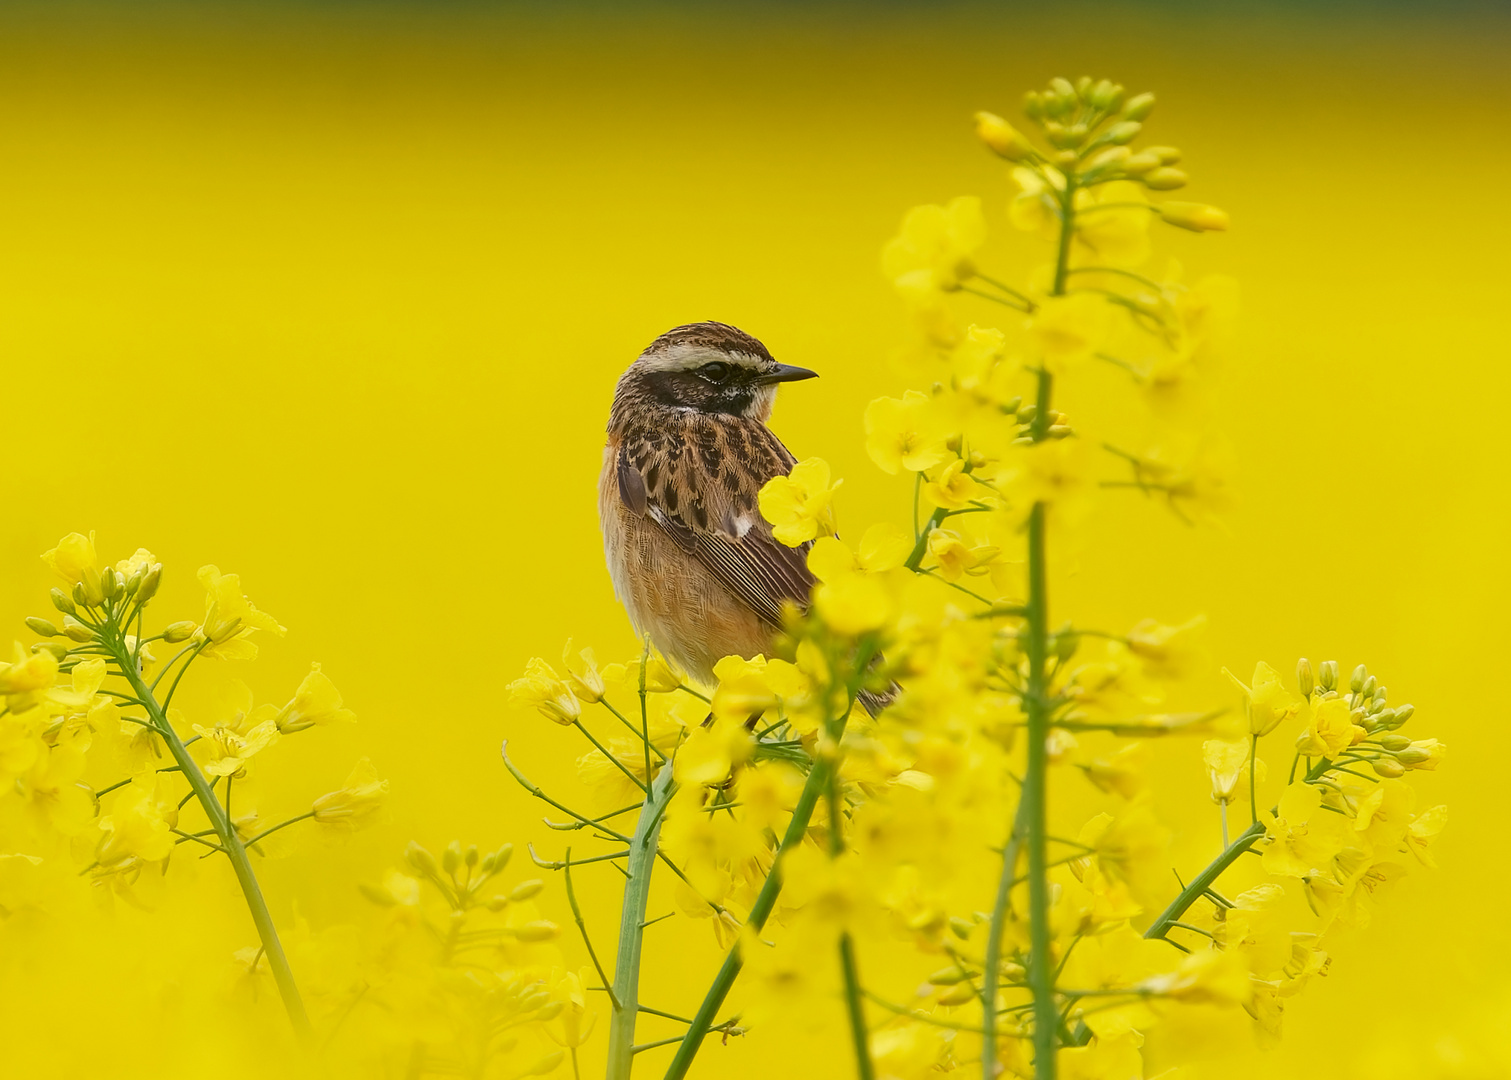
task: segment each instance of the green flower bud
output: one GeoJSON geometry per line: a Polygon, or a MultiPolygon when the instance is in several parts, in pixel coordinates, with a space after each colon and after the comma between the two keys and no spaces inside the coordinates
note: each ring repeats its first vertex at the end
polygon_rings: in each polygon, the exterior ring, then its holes
{"type": "Polygon", "coordinates": [[[972,973],[959,965],[952,965],[941,969],[929,975],[926,981],[929,985],[940,986],[954,986],[970,978],[972,973]]]}
{"type": "Polygon", "coordinates": [[[504,844],[501,848],[494,852],[491,858],[493,862],[492,869],[494,873],[502,872],[506,867],[511,859],[514,848],[512,844],[504,844]]]}
{"type": "Polygon", "coordinates": [[[1362,692],[1365,682],[1369,678],[1367,668],[1364,664],[1359,664],[1352,674],[1350,686],[1351,691],[1356,694],[1362,692]]]}
{"type": "Polygon", "coordinates": [[[1052,646],[1054,654],[1062,663],[1069,661],[1079,648],[1080,640],[1080,635],[1067,628],[1053,635],[1052,646]]]}
{"type": "Polygon", "coordinates": [[[90,605],[83,587],[82,583],[75,583],[71,591],[71,595],[74,602],[77,606],[88,608],[90,605]]]}
{"type": "Polygon", "coordinates": [[[971,983],[961,983],[940,994],[938,999],[940,1004],[953,1007],[965,1004],[977,998],[979,993],[971,983]]]}
{"type": "Polygon", "coordinates": [[[1358,692],[1362,694],[1365,698],[1372,698],[1378,686],[1377,678],[1371,674],[1364,682],[1362,687],[1358,692]]]}
{"type": "Polygon", "coordinates": [[[1149,154],[1157,160],[1158,164],[1166,166],[1178,163],[1182,157],[1182,152],[1177,148],[1166,146],[1146,147],[1144,152],[1149,154]]]}
{"type": "Polygon", "coordinates": [[[969,921],[957,916],[949,918],[949,928],[952,934],[961,940],[967,940],[970,936],[975,925],[969,921]]]}
{"type": "Polygon", "coordinates": [[[1381,745],[1387,750],[1393,752],[1404,750],[1411,745],[1411,740],[1405,736],[1391,733],[1381,736],[1380,741],[1381,745]]]}
{"type": "Polygon", "coordinates": [[[515,936],[520,942],[535,943],[551,940],[559,935],[559,927],[555,923],[548,920],[535,920],[514,929],[515,936]]]}
{"type": "Polygon", "coordinates": [[[1396,716],[1395,728],[1401,726],[1411,718],[1414,713],[1414,706],[1410,704],[1406,704],[1398,706],[1393,710],[1396,716]]]}
{"type": "Polygon", "coordinates": [[[41,637],[48,638],[59,636],[60,631],[51,621],[38,617],[29,617],[24,620],[26,626],[41,637]]]}
{"type": "Polygon", "coordinates": [[[163,641],[172,644],[184,641],[191,637],[199,626],[191,620],[183,620],[172,623],[163,630],[163,641]]]}
{"type": "Polygon", "coordinates": [[[462,861],[462,851],[458,841],[452,841],[444,851],[441,860],[441,867],[447,875],[454,875],[462,861]]]}
{"type": "Polygon", "coordinates": [[[1404,775],[1407,768],[1394,758],[1388,757],[1382,757],[1371,762],[1372,769],[1378,775],[1385,778],[1398,778],[1404,775]]]}
{"type": "Polygon", "coordinates": [[[359,883],[358,891],[368,900],[383,907],[392,907],[396,902],[392,895],[385,889],[366,883],[359,883]]]}
{"type": "Polygon", "coordinates": [[[1040,97],[1037,93],[1031,91],[1025,94],[1022,107],[1025,115],[1034,122],[1040,122],[1044,116],[1044,107],[1040,97]]]}
{"type": "Polygon", "coordinates": [[[1082,76],[1075,82],[1075,89],[1077,97],[1084,101],[1089,101],[1094,84],[1090,76],[1082,76]]]}
{"type": "Polygon", "coordinates": [[[104,586],[100,574],[92,567],[85,567],[82,573],[81,580],[76,588],[75,599],[82,593],[84,605],[90,607],[99,606],[105,600],[104,586]]]}
{"type": "Polygon", "coordinates": [[[73,641],[81,643],[95,640],[96,634],[94,630],[70,616],[65,616],[63,630],[63,635],[73,641]]]}
{"type": "Polygon", "coordinates": [[[128,596],[135,596],[145,576],[147,570],[146,566],[140,566],[125,583],[125,591],[128,596]]]}
{"type": "Polygon", "coordinates": [[[1124,145],[1136,138],[1141,131],[1142,125],[1138,122],[1125,120],[1112,125],[1107,131],[1105,137],[1107,141],[1115,145],[1124,145]]]}
{"type": "Polygon", "coordinates": [[[34,643],[31,649],[32,653],[48,652],[61,663],[68,655],[69,647],[61,642],[46,641],[34,643]]]}
{"type": "Polygon", "coordinates": [[[475,868],[479,862],[479,850],[476,845],[471,845],[464,851],[464,864],[470,869],[475,868]]]}
{"type": "Polygon", "coordinates": [[[991,113],[982,111],[975,114],[977,136],[992,150],[1004,159],[1016,163],[1031,160],[1038,156],[1033,144],[1004,119],[991,113]]]}
{"type": "Polygon", "coordinates": [[[1121,112],[1121,116],[1127,121],[1143,121],[1151,113],[1155,103],[1155,96],[1151,93],[1144,93],[1135,96],[1127,101],[1121,112]]]}
{"type": "Polygon", "coordinates": [[[1322,662],[1319,668],[1318,678],[1319,684],[1324,691],[1331,692],[1336,690],[1339,674],[1338,662],[1329,660],[1322,662]]]}
{"type": "Polygon", "coordinates": [[[440,871],[433,854],[416,842],[411,842],[407,847],[405,853],[406,862],[414,869],[429,876],[434,876],[440,871]]]}
{"type": "Polygon", "coordinates": [[[510,902],[520,902],[528,900],[539,894],[544,887],[544,882],[539,879],[531,879],[517,885],[508,895],[510,902]]]}
{"type": "Polygon", "coordinates": [[[1189,178],[1185,172],[1177,168],[1162,166],[1149,171],[1142,178],[1143,183],[1152,190],[1162,191],[1175,190],[1186,185],[1189,178]]]}
{"type": "Polygon", "coordinates": [[[1405,748],[1396,753],[1396,758],[1401,764],[1409,766],[1427,761],[1432,755],[1426,750],[1410,744],[1405,748]]]}
{"type": "Polygon", "coordinates": [[[1225,231],[1229,224],[1228,215],[1222,210],[1205,204],[1176,201],[1167,201],[1156,207],[1161,219],[1168,224],[1195,232],[1214,231],[1225,231]]]}
{"type": "Polygon", "coordinates": [[[1112,84],[1109,80],[1103,79],[1092,88],[1088,101],[1099,110],[1108,111],[1115,110],[1121,102],[1124,92],[1123,86],[1112,84]]]}
{"type": "Polygon", "coordinates": [[[60,588],[54,587],[50,592],[51,600],[56,609],[65,614],[76,614],[77,608],[75,604],[60,588]]]}
{"type": "Polygon", "coordinates": [[[1055,77],[1050,80],[1050,88],[1055,97],[1068,104],[1077,96],[1074,86],[1066,79],[1062,77],[1055,77]]]}
{"type": "Polygon", "coordinates": [[[99,576],[101,594],[103,599],[114,599],[122,590],[115,571],[107,567],[99,576]]]}
{"type": "Polygon", "coordinates": [[[137,591],[136,600],[143,605],[153,598],[158,590],[161,579],[161,564],[155,564],[147,570],[137,591]]]}
{"type": "Polygon", "coordinates": [[[1297,663],[1297,679],[1299,692],[1303,698],[1310,698],[1314,688],[1314,678],[1310,661],[1302,657],[1297,663]]]}

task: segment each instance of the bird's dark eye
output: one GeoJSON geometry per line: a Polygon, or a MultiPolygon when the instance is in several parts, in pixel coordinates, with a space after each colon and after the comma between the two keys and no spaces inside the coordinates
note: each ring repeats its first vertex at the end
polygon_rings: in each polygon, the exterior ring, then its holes
{"type": "Polygon", "coordinates": [[[733,370],[731,364],[715,361],[701,366],[698,370],[699,374],[713,383],[722,383],[728,379],[733,370]]]}

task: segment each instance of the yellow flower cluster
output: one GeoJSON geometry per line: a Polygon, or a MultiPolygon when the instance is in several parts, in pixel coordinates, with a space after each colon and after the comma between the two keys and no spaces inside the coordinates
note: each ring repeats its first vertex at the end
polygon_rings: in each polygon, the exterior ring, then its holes
{"type": "MultiPolygon", "coordinates": [[[[1178,267],[1147,277],[1155,220],[1198,232],[1227,227],[1215,207],[1150,199],[1187,183],[1172,147],[1134,148],[1154,99],[1086,79],[1056,81],[1026,102],[1046,147],[992,114],[978,115],[978,135],[1013,167],[1012,225],[1050,241],[1054,260],[1017,288],[984,273],[988,217],[975,197],[912,210],[883,254],[883,268],[924,332],[902,359],[925,388],[873,401],[863,416],[867,452],[883,472],[913,475],[912,528],[880,522],[847,543],[832,535],[836,483],[826,462],[812,458],[766,486],[759,504],[782,543],[804,545],[817,587],[770,655],[722,660],[711,695],[685,683],[655,654],[600,670],[588,651],[566,676],[535,659],[510,696],[592,743],[579,768],[593,805],[572,810],[505,762],[525,789],[569,817],[553,826],[597,836],[628,881],[612,977],[578,923],[609,1002],[608,1077],[624,1080],[646,1045],[635,1041],[645,900],[653,870],[673,874],[678,916],[706,923],[728,955],[696,1010],[669,1038],[668,1080],[684,1077],[708,1035],[813,1025],[846,1033],[860,1077],[1143,1077],[1145,1034],[1194,1010],[1248,1012],[1260,1040],[1278,1038],[1284,1006],[1327,966],[1330,935],[1367,921],[1370,898],[1412,862],[1431,863],[1429,846],[1446,821],[1443,807],[1416,812],[1408,774],[1438,765],[1443,746],[1399,733],[1414,710],[1396,705],[1362,666],[1343,690],[1335,663],[1300,666],[1292,689],[1265,663],[1239,689],[1244,709],[1173,710],[1174,689],[1198,667],[1201,619],[1111,631],[1049,621],[1049,556],[1103,489],[1136,488],[1191,520],[1221,512],[1220,449],[1192,407],[1231,306],[1232,287],[1216,278],[1184,286],[1178,267]],[[1156,739],[1201,735],[1205,776],[1192,776],[1195,807],[1209,806],[1223,842],[1207,866],[1170,870],[1170,837],[1145,787],[1156,739]],[[1153,441],[1131,452],[1122,432],[1085,430],[1055,405],[1057,391],[1074,400],[1099,364],[1132,376],[1153,441]],[[1293,758],[1278,801],[1261,800],[1261,740],[1274,737],[1293,758]],[[957,323],[952,304],[989,303],[1015,314],[1004,326],[957,323]],[[1097,810],[1072,818],[1066,786],[1082,781],[1097,810]]],[[[571,875],[569,855],[542,865],[571,875]]],[[[1180,1065],[1177,1041],[1157,1067],[1180,1065]]]]}

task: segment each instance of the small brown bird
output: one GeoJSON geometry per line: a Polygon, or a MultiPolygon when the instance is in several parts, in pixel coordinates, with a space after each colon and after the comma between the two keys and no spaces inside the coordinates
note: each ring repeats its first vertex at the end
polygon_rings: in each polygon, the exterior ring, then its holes
{"type": "Polygon", "coordinates": [[[760,341],[729,325],[704,322],[674,328],[653,341],[619,379],[611,411],[598,494],[607,562],[616,592],[637,630],[696,680],[712,685],[714,664],[725,655],[768,653],[786,601],[806,609],[814,580],[806,565],[807,544],[793,549],[777,541],[758,510],[758,492],[769,479],[789,473],[797,459],[767,427],[778,384],[817,377],[814,370],[778,363],[760,341]]]}

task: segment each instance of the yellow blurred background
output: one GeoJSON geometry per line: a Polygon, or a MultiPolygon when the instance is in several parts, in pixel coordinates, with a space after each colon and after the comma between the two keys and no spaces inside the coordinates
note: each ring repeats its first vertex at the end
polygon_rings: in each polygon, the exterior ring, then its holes
{"type": "MultiPolygon", "coordinates": [[[[0,610],[18,638],[52,583],[37,556],[66,531],[94,529],[109,560],[146,545],[168,565],[159,618],[197,615],[196,567],[216,562],[291,630],[242,671],[260,700],[285,700],[312,659],[321,661],[360,719],[269,752],[268,814],[339,785],[354,758],[368,754],[393,785],[389,820],[341,845],[296,842],[265,866],[265,887],[281,922],[340,923],[408,840],[563,845],[498,762],[503,736],[534,780],[572,793],[575,745],[536,717],[509,710],[503,688],[532,654],[555,660],[569,635],[613,658],[637,648],[602,566],[593,494],[612,382],[649,339],[670,326],[709,317],[737,324],[822,379],[785,390],[773,425],[800,456],[824,455],[842,477],[841,527],[905,518],[908,487],[866,460],[859,421],[866,401],[902,387],[885,363],[904,337],[905,318],[877,268],[879,249],[909,205],[983,195],[995,233],[986,263],[1016,282],[1044,255],[1006,224],[1007,174],[969,135],[972,110],[1015,111],[1022,92],[1057,74],[1107,76],[1160,95],[1150,135],[1185,149],[1196,197],[1232,213],[1231,234],[1160,238],[1193,276],[1218,270],[1240,279],[1245,315],[1218,412],[1238,465],[1227,531],[1190,528],[1131,496],[1107,504],[1073,573],[1056,575],[1055,613],[1096,627],[1210,616],[1208,700],[1230,699],[1216,670],[1311,658],[1367,663],[1452,753],[1418,804],[1451,803],[1437,870],[1406,879],[1287,1014],[1287,1042],[1265,1055],[1239,1044],[1213,1076],[1511,1076],[1511,951],[1503,765],[1511,751],[1501,688],[1508,602],[1506,264],[1510,25],[1489,10],[1388,7],[1233,9],[1068,5],[1026,13],[958,6],[492,9],[483,5],[265,6],[7,6],[0,14],[0,362],[8,483],[0,532],[0,610]]],[[[82,922],[61,962],[0,967],[0,1029],[21,1060],[58,1036],[22,1029],[60,1014],[78,1031],[114,1007],[86,1000],[205,980],[116,941],[122,915],[82,922]]],[[[758,1036],[708,1048],[695,1076],[845,1075],[844,1043],[758,1036]]],[[[650,938],[645,999],[686,1011],[691,975],[717,963],[711,934],[650,938]]],[[[1160,805],[1202,812],[1177,839],[1180,866],[1203,860],[1212,829],[1196,747],[1169,747],[1160,805]]],[[[221,909],[173,908],[208,972],[253,938],[227,871],[221,909]]],[[[589,923],[609,941],[619,879],[587,878],[589,923]]],[[[68,1047],[63,1075],[130,1052],[68,1047]]],[[[568,922],[554,887],[542,906],[568,922]]]]}

